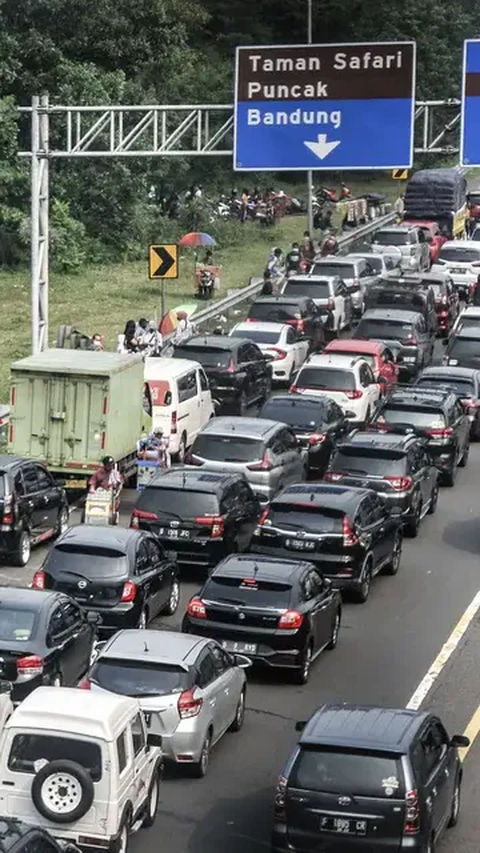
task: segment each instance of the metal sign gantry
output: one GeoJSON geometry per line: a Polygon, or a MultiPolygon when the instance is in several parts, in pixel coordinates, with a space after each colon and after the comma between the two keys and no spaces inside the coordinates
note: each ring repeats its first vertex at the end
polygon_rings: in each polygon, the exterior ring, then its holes
{"type": "MultiPolygon", "coordinates": [[[[50,104],[48,95],[33,97],[31,107],[18,107],[19,114],[30,117],[31,150],[19,152],[19,156],[31,158],[31,314],[32,354],[48,347],[49,235],[49,160],[64,158],[193,157],[233,157],[234,105],[62,105],[50,104]]],[[[415,154],[454,154],[459,150],[458,143],[452,144],[452,136],[460,126],[460,99],[415,102],[415,154]]]]}

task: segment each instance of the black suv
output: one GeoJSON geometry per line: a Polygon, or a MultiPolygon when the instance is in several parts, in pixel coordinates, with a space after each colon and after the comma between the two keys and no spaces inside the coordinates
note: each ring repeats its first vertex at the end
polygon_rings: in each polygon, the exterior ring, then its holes
{"type": "Polygon", "coordinates": [[[78,847],[70,841],[57,841],[47,831],[37,827],[29,825],[14,818],[0,817],[0,853],[81,853],[78,847]]]}
{"type": "Polygon", "coordinates": [[[227,651],[246,654],[256,663],[272,667],[289,669],[297,683],[303,684],[307,682],[312,661],[324,648],[331,649],[336,647],[341,619],[341,599],[330,583],[309,562],[297,560],[278,560],[252,554],[228,557],[216,568],[202,590],[191,599],[182,624],[182,632],[215,638],[227,651]]]}
{"type": "Polygon", "coordinates": [[[0,455],[0,553],[8,556],[15,565],[23,567],[29,562],[32,546],[54,537],[63,532],[68,525],[69,514],[66,492],[54,479],[44,466],[29,459],[7,455],[0,455]]]}
{"type": "Polygon", "coordinates": [[[419,313],[410,311],[381,308],[367,309],[352,336],[355,339],[378,340],[387,344],[394,353],[399,367],[399,377],[401,381],[413,378],[425,367],[429,365],[432,360],[435,342],[435,334],[433,330],[429,330],[425,318],[419,313]]]}
{"type": "Polygon", "coordinates": [[[470,437],[475,440],[480,440],[480,370],[462,367],[444,366],[429,367],[422,372],[415,382],[415,387],[440,387],[449,388],[458,396],[467,412],[470,423],[470,437]]]}
{"type": "Polygon", "coordinates": [[[420,523],[424,516],[435,512],[439,489],[439,472],[428,450],[426,440],[417,436],[414,431],[400,428],[397,432],[393,431],[386,433],[356,432],[338,446],[332,457],[329,470],[325,476],[325,480],[343,485],[371,488],[383,497],[388,506],[397,506],[401,508],[406,534],[417,537],[420,523]]]}
{"type": "Polygon", "coordinates": [[[200,337],[195,337],[174,348],[174,357],[193,360],[201,364],[208,378],[212,396],[221,405],[222,409],[243,415],[251,404],[268,399],[272,385],[272,357],[263,353],[255,343],[249,340],[218,335],[200,337]]]}
{"type": "Polygon", "coordinates": [[[293,553],[300,554],[311,562],[331,580],[335,587],[349,592],[356,601],[363,603],[369,596],[372,578],[381,571],[391,575],[396,574],[400,566],[402,547],[402,530],[401,509],[389,507],[385,501],[371,489],[311,483],[287,487],[274,498],[268,511],[263,515],[252,540],[252,550],[273,557],[291,557],[293,553]]]}
{"type": "Polygon", "coordinates": [[[470,427],[468,416],[457,395],[449,389],[415,387],[396,388],[386,401],[381,403],[369,425],[369,429],[378,429],[388,431],[390,427],[409,426],[421,431],[428,440],[428,448],[442,476],[442,483],[450,487],[454,485],[458,466],[463,467],[467,464],[470,445],[469,431],[470,427]]]}
{"type": "Polygon", "coordinates": [[[262,511],[259,501],[243,474],[204,472],[190,469],[172,468],[158,475],[141,493],[132,514],[131,526],[149,531],[158,536],[164,547],[176,551],[178,563],[205,567],[214,566],[227,555],[233,552],[246,550],[262,511]]]}
{"type": "Polygon", "coordinates": [[[326,338],[325,329],[321,310],[312,299],[307,297],[277,296],[267,296],[259,297],[251,304],[246,320],[259,322],[264,321],[291,325],[299,334],[310,339],[312,351],[319,351],[325,346],[326,338]]]}
{"type": "Polygon", "coordinates": [[[480,370],[480,329],[477,327],[461,327],[448,339],[444,339],[443,343],[446,347],[445,354],[443,360],[444,364],[450,366],[465,367],[480,370]]]}
{"type": "Polygon", "coordinates": [[[380,307],[398,310],[414,311],[420,313],[425,318],[428,328],[436,332],[438,327],[438,322],[435,303],[435,297],[433,289],[420,277],[411,276],[393,279],[389,278],[381,279],[375,284],[368,288],[366,294],[366,308],[380,307]]]}
{"type": "Polygon", "coordinates": [[[407,850],[418,853],[432,853],[445,829],[456,825],[459,815],[462,768],[458,749],[469,745],[469,739],[461,735],[449,736],[440,720],[429,712],[338,704],[321,706],[306,723],[298,723],[296,727],[302,734],[279,779],[276,792],[272,853],[305,853],[316,850],[338,853],[378,852],[407,850]]]}
{"type": "Polygon", "coordinates": [[[288,424],[292,429],[303,447],[307,449],[308,457],[308,471],[310,475],[321,477],[327,468],[332,453],[339,439],[344,438],[351,428],[350,423],[340,406],[333,400],[326,397],[319,397],[291,394],[279,394],[270,398],[259,412],[259,417],[277,421],[288,424]]]}

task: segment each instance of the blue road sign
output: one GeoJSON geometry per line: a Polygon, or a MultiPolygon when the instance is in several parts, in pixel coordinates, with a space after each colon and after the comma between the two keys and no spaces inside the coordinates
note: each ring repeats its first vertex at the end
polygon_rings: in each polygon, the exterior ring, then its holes
{"type": "Polygon", "coordinates": [[[413,160],[416,48],[414,41],[364,44],[237,47],[236,63],[234,168],[239,171],[252,171],[410,168],[413,160]]]}
{"type": "Polygon", "coordinates": [[[464,42],[463,80],[462,85],[462,107],[461,126],[460,159],[461,165],[470,166],[480,166],[480,140],[479,136],[480,120],[480,39],[472,39],[464,42]]]}

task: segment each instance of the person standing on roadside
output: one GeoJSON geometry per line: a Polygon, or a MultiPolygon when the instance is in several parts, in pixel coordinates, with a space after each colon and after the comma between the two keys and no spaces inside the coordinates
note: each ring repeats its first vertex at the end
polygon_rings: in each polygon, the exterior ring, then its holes
{"type": "Polygon", "coordinates": [[[266,296],[273,295],[274,292],[273,287],[272,276],[271,272],[268,268],[264,270],[263,283],[261,294],[262,296],[266,296]]]}
{"type": "Polygon", "coordinates": [[[173,341],[174,345],[178,345],[189,339],[193,333],[193,326],[189,319],[187,313],[182,310],[177,312],[177,322],[178,322],[173,341]]]}
{"type": "Polygon", "coordinates": [[[310,232],[308,230],[303,233],[303,240],[301,248],[301,255],[302,261],[309,263],[313,261],[315,254],[315,250],[313,242],[311,238],[310,232]]]}
{"type": "Polygon", "coordinates": [[[396,200],[394,204],[394,212],[396,213],[398,222],[402,222],[405,210],[404,194],[400,194],[396,200]]]}

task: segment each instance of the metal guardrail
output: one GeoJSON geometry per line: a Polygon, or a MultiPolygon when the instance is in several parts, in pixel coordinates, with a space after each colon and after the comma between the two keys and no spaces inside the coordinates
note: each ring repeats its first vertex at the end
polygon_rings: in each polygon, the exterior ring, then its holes
{"type": "MultiPolygon", "coordinates": [[[[259,277],[251,277],[248,285],[236,292],[222,299],[214,301],[206,308],[192,315],[192,321],[196,327],[223,314],[230,309],[245,301],[247,299],[256,295],[260,290],[263,283],[263,279],[259,277]]],[[[340,250],[346,248],[351,244],[381,228],[395,221],[397,215],[393,212],[369,222],[355,229],[347,235],[341,237],[338,241],[340,250]]],[[[167,341],[174,336],[172,335],[165,338],[167,341]]]]}

